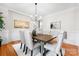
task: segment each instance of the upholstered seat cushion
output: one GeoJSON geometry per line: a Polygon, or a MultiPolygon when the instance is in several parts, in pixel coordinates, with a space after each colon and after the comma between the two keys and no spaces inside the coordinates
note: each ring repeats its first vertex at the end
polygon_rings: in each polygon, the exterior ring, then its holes
{"type": "Polygon", "coordinates": [[[41,44],[37,42],[37,44],[36,42],[33,46],[33,50],[34,49],[40,46],[41,44]]]}
{"type": "Polygon", "coordinates": [[[48,43],[44,45],[44,49],[45,48],[48,50],[55,51],[55,50],[57,46],[57,44],[52,44],[54,45],[48,43]]]}

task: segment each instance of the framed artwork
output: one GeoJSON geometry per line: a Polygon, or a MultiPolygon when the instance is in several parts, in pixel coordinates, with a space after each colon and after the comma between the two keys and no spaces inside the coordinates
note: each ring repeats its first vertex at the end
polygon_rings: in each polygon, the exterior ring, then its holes
{"type": "Polygon", "coordinates": [[[61,29],[61,21],[57,21],[55,22],[51,22],[50,27],[52,29],[61,29]]]}
{"type": "Polygon", "coordinates": [[[29,21],[21,20],[14,20],[14,28],[29,28],[29,21]]]}

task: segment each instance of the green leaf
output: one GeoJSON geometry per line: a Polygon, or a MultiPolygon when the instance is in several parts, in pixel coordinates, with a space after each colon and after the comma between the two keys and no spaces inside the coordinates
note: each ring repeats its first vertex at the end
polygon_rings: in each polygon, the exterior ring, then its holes
{"type": "Polygon", "coordinates": [[[4,25],[3,16],[0,16],[0,32],[4,27],[4,25]]]}

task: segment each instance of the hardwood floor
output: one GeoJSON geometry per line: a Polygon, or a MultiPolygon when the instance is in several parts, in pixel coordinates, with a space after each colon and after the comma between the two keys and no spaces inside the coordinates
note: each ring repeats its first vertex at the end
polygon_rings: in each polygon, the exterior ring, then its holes
{"type": "MultiPolygon", "coordinates": [[[[19,41],[14,41],[12,42],[11,42],[7,44],[1,46],[0,49],[0,56],[17,56],[17,55],[14,49],[11,45],[16,44],[21,42],[19,41]]],[[[74,45],[68,44],[63,43],[62,46],[64,49],[65,47],[65,56],[79,56],[79,52],[78,51],[79,47],[74,45]]]]}
{"type": "Polygon", "coordinates": [[[21,41],[15,41],[11,42],[7,44],[1,46],[0,49],[0,56],[17,56],[17,55],[14,49],[11,45],[19,43],[21,41]]]}
{"type": "Polygon", "coordinates": [[[78,53],[79,46],[77,46],[69,44],[64,43],[63,42],[62,47],[65,48],[65,56],[79,56],[79,51],[78,53]]]}

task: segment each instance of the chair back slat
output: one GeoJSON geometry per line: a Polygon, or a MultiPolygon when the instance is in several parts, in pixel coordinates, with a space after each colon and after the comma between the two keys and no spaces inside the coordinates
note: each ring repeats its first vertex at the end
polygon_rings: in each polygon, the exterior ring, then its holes
{"type": "Polygon", "coordinates": [[[24,31],[19,31],[20,33],[20,39],[23,44],[25,44],[25,40],[24,31]]]}
{"type": "Polygon", "coordinates": [[[33,48],[33,44],[32,33],[31,35],[30,31],[25,31],[25,37],[26,41],[25,41],[28,48],[28,49],[32,50],[33,48]]]}
{"type": "Polygon", "coordinates": [[[56,49],[56,53],[60,53],[59,52],[61,48],[62,43],[64,38],[63,39],[63,34],[59,34],[61,35],[58,35],[58,40],[56,49]]]}

